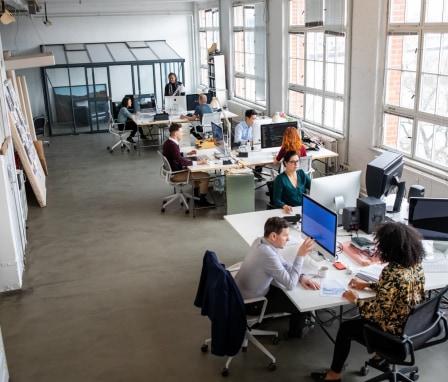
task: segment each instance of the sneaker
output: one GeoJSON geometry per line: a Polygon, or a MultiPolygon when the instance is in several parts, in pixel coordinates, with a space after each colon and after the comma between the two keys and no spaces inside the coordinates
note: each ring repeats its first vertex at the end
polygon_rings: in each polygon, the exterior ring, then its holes
{"type": "Polygon", "coordinates": [[[135,142],[132,137],[128,137],[126,140],[131,143],[134,144],[135,142]]]}
{"type": "Polygon", "coordinates": [[[305,338],[313,329],[314,331],[314,325],[308,325],[303,328],[299,337],[301,339],[305,338]]]}
{"type": "Polygon", "coordinates": [[[206,199],[205,200],[201,200],[198,202],[198,206],[201,207],[213,207],[217,206],[213,203],[208,202],[206,199]]]}
{"type": "MultiPolygon", "coordinates": [[[[325,372],[313,372],[311,373],[311,377],[315,382],[324,381],[331,381],[329,380],[327,380],[326,377],[327,373],[325,372]]],[[[341,380],[340,378],[336,380],[331,380],[332,381],[337,382],[341,382],[341,380]]]]}
{"type": "Polygon", "coordinates": [[[148,140],[149,138],[145,135],[140,135],[140,138],[143,140],[148,140]]]}

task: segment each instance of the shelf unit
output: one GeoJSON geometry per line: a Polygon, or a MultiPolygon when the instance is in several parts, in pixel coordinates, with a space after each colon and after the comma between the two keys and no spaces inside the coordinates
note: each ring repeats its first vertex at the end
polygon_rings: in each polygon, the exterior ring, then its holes
{"type": "Polygon", "coordinates": [[[223,106],[225,105],[227,96],[226,93],[226,85],[225,62],[225,56],[221,54],[219,55],[210,55],[208,61],[208,83],[209,89],[213,94],[213,96],[217,96],[223,106]]]}

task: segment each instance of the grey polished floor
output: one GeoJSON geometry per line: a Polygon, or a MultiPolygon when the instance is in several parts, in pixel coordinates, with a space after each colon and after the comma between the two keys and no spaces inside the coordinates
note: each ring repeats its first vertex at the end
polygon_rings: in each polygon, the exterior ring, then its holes
{"type": "MultiPolygon", "coordinates": [[[[196,218],[186,214],[177,206],[169,206],[165,214],[160,213],[161,198],[172,190],[159,179],[159,162],[155,149],[143,150],[140,157],[136,152],[116,152],[109,154],[105,149],[113,140],[108,134],[58,137],[51,138],[51,146],[45,149],[50,174],[47,180],[47,206],[39,209],[33,195],[29,194],[28,242],[23,289],[18,292],[0,295],[0,323],[3,333],[10,376],[12,382],[167,381],[220,381],[224,359],[200,352],[200,345],[210,332],[209,321],[193,306],[204,250],[215,249],[221,261],[229,265],[242,259],[247,249],[246,244],[223,219],[223,208],[199,211],[196,218]]],[[[267,372],[267,358],[251,346],[246,354],[239,354],[233,361],[228,379],[234,381],[310,381],[309,372],[327,367],[330,363],[333,346],[321,329],[317,328],[303,340],[283,342],[274,347],[267,338],[261,340],[277,358],[277,371],[267,372]]],[[[444,344],[418,353],[421,381],[446,380],[442,377],[448,346],[444,344]]],[[[358,375],[359,368],[368,355],[363,347],[354,343],[343,382],[365,380],[358,375]]],[[[264,188],[257,191],[257,205],[262,208],[266,199],[264,188]]],[[[286,327],[286,321],[276,321],[269,326],[281,330],[286,327]]],[[[328,328],[335,334],[337,324],[328,328]]]]}

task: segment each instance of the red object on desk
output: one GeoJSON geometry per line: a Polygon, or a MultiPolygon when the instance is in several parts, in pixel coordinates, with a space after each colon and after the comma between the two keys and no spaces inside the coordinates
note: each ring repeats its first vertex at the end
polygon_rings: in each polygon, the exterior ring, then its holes
{"type": "Polygon", "coordinates": [[[350,241],[349,241],[342,243],[343,248],[343,252],[347,254],[349,256],[359,264],[363,266],[365,266],[373,264],[381,263],[381,262],[378,256],[375,256],[371,257],[366,251],[362,251],[352,245],[350,241]]]}

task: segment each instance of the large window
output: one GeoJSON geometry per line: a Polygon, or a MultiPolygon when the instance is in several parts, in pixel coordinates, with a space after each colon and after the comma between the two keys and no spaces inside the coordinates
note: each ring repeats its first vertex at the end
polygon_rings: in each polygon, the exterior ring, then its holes
{"type": "Polygon", "coordinates": [[[389,0],[389,11],[385,81],[382,143],[384,147],[399,151],[419,161],[444,169],[448,169],[448,0],[389,0]]]}
{"type": "Polygon", "coordinates": [[[262,106],[266,106],[266,40],[265,5],[264,1],[254,3],[245,3],[241,5],[237,5],[233,7],[233,36],[234,42],[233,47],[234,63],[234,97],[262,106]]]}
{"type": "Polygon", "coordinates": [[[289,0],[289,70],[288,114],[303,119],[306,123],[340,133],[343,133],[345,120],[344,115],[346,96],[346,69],[347,55],[346,51],[347,39],[347,0],[289,0]]]}
{"type": "Polygon", "coordinates": [[[201,78],[201,84],[208,87],[208,49],[212,47],[214,43],[216,44],[218,49],[221,49],[219,35],[219,12],[218,8],[213,8],[209,9],[205,9],[199,10],[199,34],[200,56],[201,78]]]}

